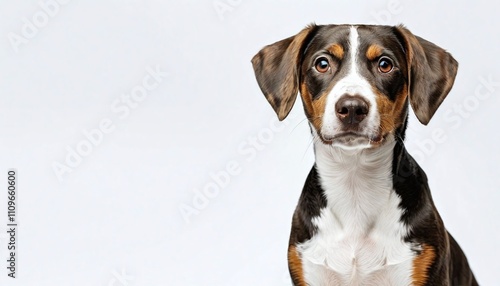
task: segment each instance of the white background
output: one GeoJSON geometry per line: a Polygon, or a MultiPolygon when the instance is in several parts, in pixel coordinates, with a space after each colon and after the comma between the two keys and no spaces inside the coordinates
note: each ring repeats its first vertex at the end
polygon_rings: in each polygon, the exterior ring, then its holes
{"type": "Polygon", "coordinates": [[[425,1],[257,1],[234,0],[208,1],[71,1],[60,5],[47,16],[40,4],[50,0],[35,1],[1,1],[0,13],[0,183],[0,285],[289,285],[286,256],[291,217],[313,159],[309,130],[298,100],[290,117],[282,123],[276,123],[274,113],[261,93],[254,78],[250,60],[263,46],[292,35],[311,22],[320,24],[335,23],[405,24],[414,33],[449,50],[461,64],[454,88],[428,126],[421,126],[412,115],[408,134],[407,147],[428,174],[435,202],[447,227],[463,248],[481,285],[498,285],[500,227],[498,220],[500,212],[499,139],[498,116],[500,88],[498,10],[493,2],[425,1]],[[6,268],[7,168],[18,168],[18,279],[8,278],[6,268]],[[103,119],[112,123],[112,131],[103,135],[85,156],[58,179],[52,166],[65,163],[70,151],[89,143],[84,134],[98,128],[103,119]],[[121,96],[141,89],[143,79],[148,77],[148,69],[160,69],[163,77],[128,114],[113,112],[112,107],[121,96]],[[236,165],[237,175],[229,175],[215,188],[214,176],[223,177],[228,164],[236,165]],[[206,201],[200,200],[199,191],[212,191],[206,201]],[[183,216],[180,210],[189,208],[197,213],[183,216]],[[27,33],[26,21],[39,24],[27,33]],[[25,39],[12,43],[13,34],[25,39]],[[482,81],[491,81],[497,85],[486,87],[482,81]]]}

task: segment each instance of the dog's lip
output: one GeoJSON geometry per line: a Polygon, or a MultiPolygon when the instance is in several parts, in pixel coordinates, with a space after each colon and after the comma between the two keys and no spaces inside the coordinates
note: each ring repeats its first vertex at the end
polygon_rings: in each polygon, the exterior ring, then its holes
{"type": "Polygon", "coordinates": [[[339,133],[332,136],[324,135],[320,136],[321,140],[326,144],[332,144],[336,141],[338,141],[347,137],[352,137],[352,141],[358,139],[365,139],[373,146],[377,146],[381,144],[384,140],[386,136],[378,135],[377,135],[373,137],[368,136],[364,134],[360,134],[355,132],[341,132],[343,133],[339,133]]]}

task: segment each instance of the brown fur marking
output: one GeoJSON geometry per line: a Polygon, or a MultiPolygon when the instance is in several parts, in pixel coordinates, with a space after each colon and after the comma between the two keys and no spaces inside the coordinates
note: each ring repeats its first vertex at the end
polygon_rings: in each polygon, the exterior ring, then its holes
{"type": "Polygon", "coordinates": [[[339,44],[334,44],[328,49],[335,57],[339,59],[343,59],[344,54],[344,50],[342,46],[339,44]]]}
{"type": "Polygon", "coordinates": [[[307,285],[304,279],[304,275],[303,272],[301,259],[296,249],[296,246],[292,245],[289,246],[288,255],[288,260],[289,268],[294,284],[294,285],[299,286],[308,286],[307,285]]]}
{"type": "Polygon", "coordinates": [[[308,118],[313,125],[317,130],[321,130],[322,121],[324,113],[326,106],[327,96],[324,94],[320,96],[317,99],[313,100],[312,97],[306,87],[305,83],[301,83],[301,91],[302,99],[308,118]]]}
{"type": "Polygon", "coordinates": [[[407,87],[408,86],[404,85],[401,93],[396,96],[396,100],[394,102],[390,100],[387,96],[377,91],[376,90],[377,98],[377,103],[378,111],[380,115],[380,135],[383,136],[393,131],[400,126],[403,122],[404,118],[401,114],[405,106],[407,95],[407,87]]]}
{"type": "Polygon", "coordinates": [[[375,44],[369,46],[366,52],[366,55],[367,59],[371,61],[379,57],[382,53],[382,48],[379,46],[375,44]]]}
{"type": "Polygon", "coordinates": [[[435,251],[433,247],[425,244],[422,245],[422,250],[421,254],[416,257],[413,261],[413,266],[412,281],[414,286],[422,286],[426,285],[428,278],[428,271],[431,266],[435,260],[436,256],[435,251]]]}

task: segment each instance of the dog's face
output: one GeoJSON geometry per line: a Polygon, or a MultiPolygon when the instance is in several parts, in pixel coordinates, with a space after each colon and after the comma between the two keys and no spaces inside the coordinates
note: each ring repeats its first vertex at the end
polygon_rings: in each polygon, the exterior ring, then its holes
{"type": "Polygon", "coordinates": [[[300,91],[306,115],[310,122],[313,133],[322,143],[349,149],[356,148],[370,148],[379,146],[389,134],[393,134],[406,122],[409,99],[417,117],[423,124],[427,124],[452,87],[458,65],[449,53],[433,44],[415,36],[403,27],[334,25],[322,26],[313,26],[308,27],[295,36],[265,47],[252,60],[259,85],[281,120],[286,117],[293,105],[298,91],[300,91]]]}

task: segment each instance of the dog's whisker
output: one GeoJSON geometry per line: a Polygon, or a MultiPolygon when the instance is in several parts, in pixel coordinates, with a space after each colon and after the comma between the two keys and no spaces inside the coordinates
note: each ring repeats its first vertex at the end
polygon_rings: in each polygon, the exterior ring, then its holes
{"type": "Polygon", "coordinates": [[[304,118],[296,124],[294,128],[292,129],[290,133],[293,133],[297,127],[301,124],[305,122],[307,122],[308,118],[306,117],[304,118]]]}
{"type": "Polygon", "coordinates": [[[302,157],[301,161],[302,159],[303,161],[309,149],[313,144],[313,143],[317,143],[315,141],[315,137],[313,136],[310,141],[306,148],[306,149],[303,154],[302,157]]]}

